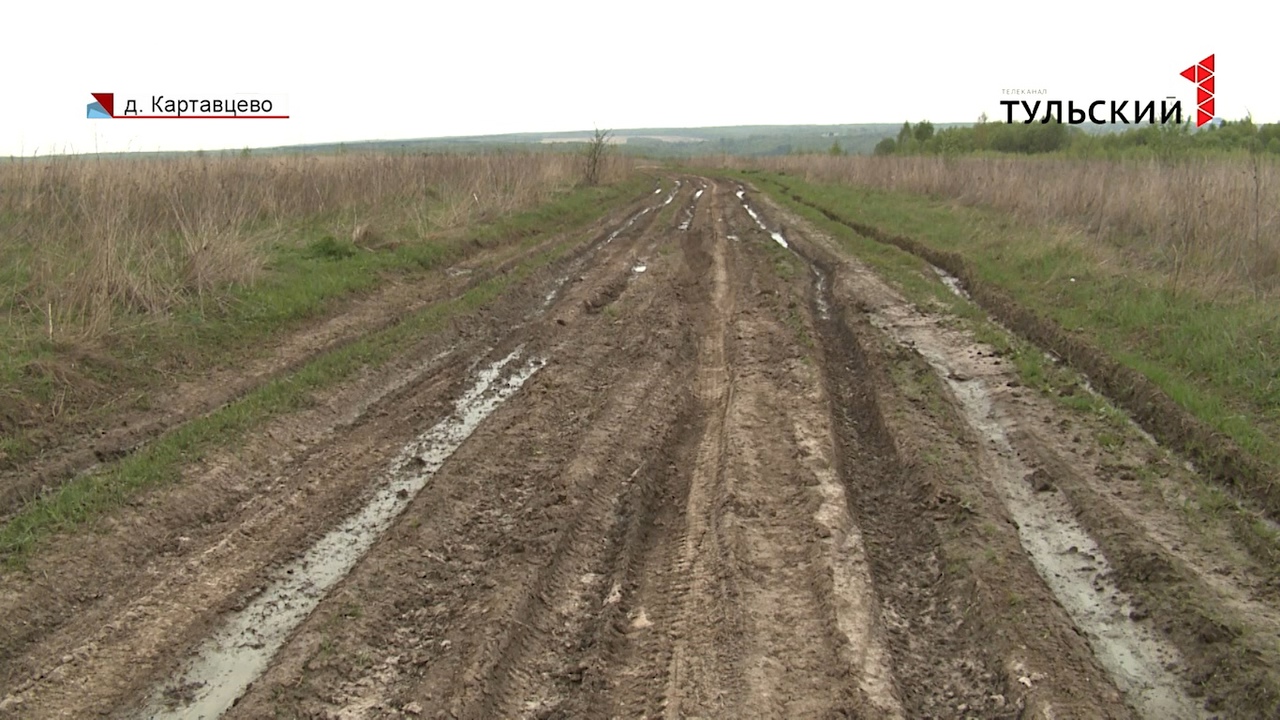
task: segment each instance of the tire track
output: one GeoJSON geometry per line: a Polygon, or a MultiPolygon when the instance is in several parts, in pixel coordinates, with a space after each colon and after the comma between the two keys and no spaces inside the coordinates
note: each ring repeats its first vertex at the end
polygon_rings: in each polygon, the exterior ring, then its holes
{"type": "Polygon", "coordinates": [[[667,575],[675,581],[669,589],[676,609],[672,614],[669,633],[672,641],[661,708],[667,719],[695,715],[741,716],[738,704],[745,695],[745,677],[732,657],[733,637],[741,631],[742,618],[733,601],[738,594],[731,571],[736,563],[724,538],[722,507],[730,488],[726,487],[727,446],[726,419],[733,400],[734,380],[725,334],[735,305],[730,284],[726,240],[718,224],[712,231],[710,252],[705,246],[706,229],[682,239],[687,270],[695,276],[712,275],[706,298],[711,310],[699,347],[695,391],[705,418],[686,497],[683,532],[673,545],[673,560],[667,575]],[[707,618],[717,621],[707,629],[707,618]]]}
{"type": "Polygon", "coordinates": [[[503,409],[488,428],[460,450],[410,512],[426,514],[423,523],[397,528],[336,593],[346,598],[368,597],[370,584],[395,583],[369,611],[369,632],[351,635],[326,628],[335,618],[333,602],[310,620],[279,663],[232,716],[256,717],[277,696],[316,675],[341,677],[333,692],[303,700],[305,711],[361,718],[414,701],[462,717],[518,716],[528,712],[530,697],[538,704],[556,701],[556,687],[573,657],[559,638],[571,633],[560,624],[579,621],[583,591],[580,581],[599,560],[598,537],[609,535],[610,517],[622,485],[654,441],[644,439],[666,427],[680,375],[670,372],[681,347],[672,303],[654,303],[659,294],[649,275],[631,278],[632,255],[652,230],[618,236],[601,248],[585,279],[562,285],[555,305],[529,329],[539,352],[552,359],[528,392],[503,409]],[[585,301],[620,278],[627,281],[615,303],[624,308],[619,318],[651,329],[649,336],[637,336],[604,315],[590,312],[585,301]],[[324,647],[333,642],[386,660],[356,668],[329,659],[324,647]],[[511,463],[494,463],[485,446],[502,448],[511,463]],[[423,570],[415,557],[432,558],[423,570]],[[434,598],[425,608],[418,596],[434,598]]]}

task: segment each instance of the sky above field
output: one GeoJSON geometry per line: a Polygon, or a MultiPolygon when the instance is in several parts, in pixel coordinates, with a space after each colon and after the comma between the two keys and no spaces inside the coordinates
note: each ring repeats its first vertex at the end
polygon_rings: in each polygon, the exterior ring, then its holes
{"type": "Polygon", "coordinates": [[[335,14],[319,6],[236,0],[209,3],[99,2],[7,2],[0,11],[5,37],[0,46],[0,156],[103,151],[220,149],[325,142],[613,128],[786,124],[970,122],[983,113],[1002,121],[1001,100],[1157,100],[1176,95],[1190,111],[1196,88],[1178,73],[1212,52],[1218,61],[1217,115],[1233,120],[1251,113],[1257,122],[1280,122],[1280,57],[1274,50],[1274,26],[1253,3],[981,2],[861,3],[797,0],[779,3],[673,2],[359,2],[335,14]],[[218,99],[256,92],[287,108],[288,120],[87,120],[91,92],[115,92],[119,114],[124,98],[136,98],[145,113],[152,97],[218,99]],[[1044,96],[1009,96],[1006,89],[1045,90],[1044,96]]]}

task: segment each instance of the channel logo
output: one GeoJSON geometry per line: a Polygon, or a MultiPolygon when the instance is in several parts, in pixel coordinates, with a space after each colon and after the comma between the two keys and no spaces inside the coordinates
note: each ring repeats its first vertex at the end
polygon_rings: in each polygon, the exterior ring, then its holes
{"type": "Polygon", "coordinates": [[[1208,123],[1213,119],[1215,112],[1215,56],[1211,54],[1196,64],[1181,72],[1181,76],[1197,85],[1197,104],[1196,126],[1200,127],[1208,123]]]}

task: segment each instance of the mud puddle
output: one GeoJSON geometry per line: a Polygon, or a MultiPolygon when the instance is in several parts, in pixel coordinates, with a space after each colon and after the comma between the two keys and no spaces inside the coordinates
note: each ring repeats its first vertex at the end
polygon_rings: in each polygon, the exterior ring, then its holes
{"type": "Polygon", "coordinates": [[[666,206],[672,202],[678,194],[682,184],[681,180],[676,180],[673,188],[670,194],[666,198],[662,204],[662,206],[666,206]]]}
{"type": "Polygon", "coordinates": [[[704,188],[700,188],[694,193],[692,203],[685,211],[685,218],[678,226],[679,231],[687,231],[692,224],[697,208],[698,201],[704,192],[704,188]]]}
{"type": "Polygon", "coordinates": [[[521,347],[479,371],[477,381],[456,401],[455,411],[405,447],[389,469],[390,481],[359,511],[314,544],[298,560],[280,569],[265,590],[245,608],[238,611],[198,650],[195,658],[183,673],[154,692],[141,716],[158,719],[215,718],[226,712],[263,671],[292,630],[311,613],[331,587],[343,578],[456,450],[490,414],[546,364],[544,360],[533,358],[516,370],[506,370],[521,354],[521,347]]]}
{"type": "Polygon", "coordinates": [[[819,315],[822,320],[830,320],[830,307],[826,292],[826,288],[827,278],[824,272],[815,265],[810,265],[815,277],[814,283],[816,303],[819,315]]]}
{"type": "Polygon", "coordinates": [[[739,188],[735,194],[741,202],[743,207],[752,219],[755,221],[759,228],[770,235],[774,241],[784,248],[790,249],[790,245],[781,232],[770,230],[766,225],[760,216],[749,204],[745,198],[745,189],[739,188]]]}
{"type": "Polygon", "coordinates": [[[1038,475],[1019,458],[1008,437],[1014,429],[993,404],[986,382],[969,367],[960,368],[952,359],[964,353],[912,318],[902,318],[891,308],[873,314],[873,322],[897,341],[915,348],[953,391],[968,422],[985,441],[991,478],[1018,529],[1019,540],[1041,577],[1079,630],[1087,637],[1095,656],[1138,714],[1146,718],[1210,718],[1185,692],[1181,681],[1169,670],[1183,665],[1179,652],[1132,618],[1140,616],[1129,597],[1112,582],[1112,569],[1098,545],[1081,526],[1066,498],[1050,484],[1037,482],[1038,475]]]}
{"type": "Polygon", "coordinates": [[[959,278],[951,274],[939,267],[931,265],[932,268],[942,282],[950,289],[952,293],[967,300],[971,299],[970,295],[964,288],[959,278]]]}

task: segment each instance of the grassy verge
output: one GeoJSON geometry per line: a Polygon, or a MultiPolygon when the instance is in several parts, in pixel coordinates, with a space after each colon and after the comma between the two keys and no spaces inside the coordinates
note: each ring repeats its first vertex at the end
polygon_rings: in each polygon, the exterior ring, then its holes
{"type": "Polygon", "coordinates": [[[179,427],[143,449],[94,473],[73,480],[51,495],[32,502],[0,528],[0,555],[9,567],[20,567],[44,537],[70,531],[124,504],[140,492],[179,480],[183,466],[231,443],[278,415],[305,407],[315,391],[349,378],[361,368],[382,365],[424,334],[442,329],[451,318],[470,313],[498,297],[506,288],[561,257],[577,243],[578,238],[569,238],[515,267],[511,272],[489,279],[460,296],[434,304],[407,317],[399,323],[317,357],[289,376],[273,380],[217,411],[179,427]]]}
{"type": "Polygon", "coordinates": [[[333,234],[334,218],[319,217],[294,226],[268,248],[266,264],[254,281],[212,296],[190,298],[160,320],[137,318],[131,326],[119,321],[110,335],[89,343],[59,340],[18,322],[0,326],[0,436],[0,464],[17,464],[32,456],[52,440],[49,423],[64,427],[118,410],[122,389],[131,389],[133,398],[145,398],[144,390],[173,372],[191,374],[234,363],[264,352],[270,337],[333,311],[343,301],[375,288],[389,276],[412,276],[455,262],[481,247],[505,244],[520,250],[557,229],[577,225],[599,216],[602,209],[642,194],[651,180],[637,177],[617,185],[569,190],[530,210],[511,214],[463,231],[409,239],[401,231],[370,248],[333,234]]]}
{"type": "MultiPolygon", "coordinates": [[[[969,311],[944,297],[948,292],[928,277],[933,272],[922,260],[851,230],[837,219],[871,227],[881,240],[908,238],[920,248],[963,258],[970,279],[1000,292],[1065,331],[1068,342],[1078,338],[1097,348],[1120,367],[1148,381],[1189,416],[1245,453],[1253,465],[1210,468],[1215,477],[1260,498],[1274,512],[1274,470],[1280,463],[1280,378],[1274,358],[1280,357],[1280,310],[1265,301],[1238,297],[1228,301],[1206,297],[1190,288],[1176,293],[1162,277],[1138,267],[1103,263],[1061,227],[1028,227],[1011,222],[1008,215],[909,194],[843,186],[812,185],[789,176],[751,174],[750,178],[781,201],[858,247],[850,248],[904,285],[934,286],[928,293],[963,314],[984,313],[971,305],[969,311]]],[[[1208,464],[1219,463],[1213,437],[1192,433],[1176,445],[1208,464]]],[[[1034,351],[1015,355],[1024,374],[1043,375],[1053,367],[1033,358],[1034,351]]],[[[1142,419],[1142,408],[1125,407],[1142,419]]]]}

